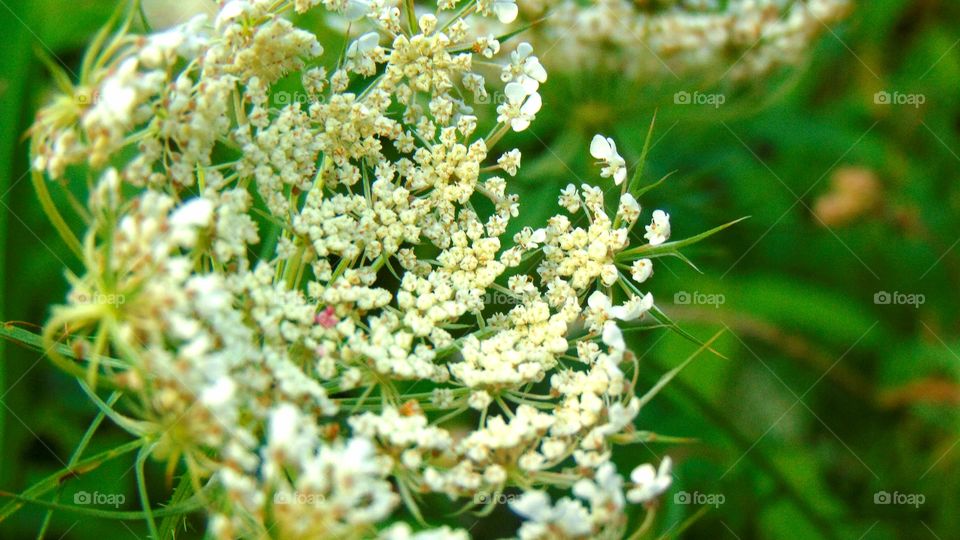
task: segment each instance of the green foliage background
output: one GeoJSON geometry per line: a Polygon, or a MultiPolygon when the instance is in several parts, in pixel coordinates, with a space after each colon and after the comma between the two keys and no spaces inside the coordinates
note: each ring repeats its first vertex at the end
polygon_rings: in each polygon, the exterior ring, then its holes
{"type": "MultiPolygon", "coordinates": [[[[703,355],[641,413],[640,426],[658,433],[697,438],[693,444],[635,446],[623,466],[671,454],[677,463],[675,485],[665,499],[657,530],[686,538],[960,538],[960,434],[957,407],[960,402],[960,183],[960,4],[946,0],[877,0],[860,2],[847,22],[825,34],[806,64],[748,84],[697,83],[672,77],[632,83],[596,73],[567,77],[555,73],[543,88],[544,111],[530,131],[514,140],[524,152],[524,168],[510,188],[520,193],[526,221],[541,222],[553,212],[559,188],[599,176],[586,151],[594,132],[614,137],[628,162],[636,161],[655,111],[656,131],[645,174],[648,183],[674,170],[676,174],[641,202],[646,209],[665,208],[673,218],[675,238],[686,237],[747,214],[752,218],[688,252],[703,275],[672,259],[658,266],[652,289],[659,304],[689,331],[704,339],[724,329],[715,347],[729,359],[703,355]],[[880,206],[850,225],[826,227],[811,213],[817,199],[829,191],[834,170],[851,164],[873,170],[881,184],[880,206]],[[727,101],[719,107],[674,104],[674,91],[722,93],[727,101]],[[878,105],[873,98],[878,90],[926,96],[921,107],[878,105]],[[920,307],[874,304],[874,294],[883,291],[925,295],[920,307]],[[695,492],[722,496],[724,502],[701,515],[697,505],[673,504],[676,497],[695,492]],[[723,305],[675,305],[676,291],[724,296],[723,305]],[[874,504],[876,492],[923,495],[923,505],[874,504]]],[[[52,85],[36,51],[42,50],[74,68],[88,38],[106,19],[114,2],[87,0],[0,0],[0,277],[0,320],[42,324],[50,306],[65,297],[64,268],[75,264],[41,213],[28,178],[24,133],[52,85]]],[[[0,343],[0,491],[18,492],[64,465],[95,413],[75,384],[33,351],[0,343]]],[[[696,348],[671,332],[633,334],[633,348],[642,359],[648,386],[696,348]]],[[[64,503],[77,491],[127,494],[124,509],[137,509],[132,462],[120,460],[74,479],[65,479],[64,503]]],[[[97,519],[57,512],[48,538],[145,538],[143,523],[97,519]]],[[[34,538],[46,511],[29,506],[0,525],[0,538],[34,538]]],[[[118,429],[105,425],[88,454],[126,441],[118,429]]],[[[162,471],[151,471],[154,500],[165,500],[162,471]]],[[[507,534],[509,529],[476,527],[477,537],[507,534]]]]}

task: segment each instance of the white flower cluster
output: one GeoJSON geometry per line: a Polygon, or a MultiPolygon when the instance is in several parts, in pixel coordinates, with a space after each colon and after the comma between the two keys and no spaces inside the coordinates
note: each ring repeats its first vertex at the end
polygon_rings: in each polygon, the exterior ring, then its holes
{"type": "Polygon", "coordinates": [[[688,0],[637,2],[626,0],[592,0],[586,3],[574,0],[536,0],[522,5],[524,14],[530,21],[544,18],[544,23],[535,26],[536,43],[552,49],[545,59],[551,69],[575,71],[590,70],[609,70],[626,77],[639,78],[653,75],[708,74],[713,70],[731,80],[741,80],[766,73],[779,66],[799,62],[814,40],[833,24],[844,18],[851,8],[851,0],[688,0]]]}
{"type": "Polygon", "coordinates": [[[99,43],[79,83],[40,112],[33,133],[34,169],[56,181],[70,169],[86,171],[93,187],[83,216],[88,226],[79,251],[86,271],[72,278],[73,293],[48,322],[51,328],[71,328],[73,345],[88,350],[87,380],[108,380],[125,391],[133,418],[115,413],[126,429],[151,442],[153,456],[181,464],[209,514],[214,538],[466,538],[468,533],[445,528],[416,532],[406,523],[391,524],[401,504],[418,517],[420,497],[436,493],[472,506],[478,494],[523,493],[511,507],[526,520],[518,534],[524,538],[615,538],[627,531],[627,504],[649,503],[670,486],[669,464],[639,466],[626,481],[611,462],[616,446],[635,442],[637,359],[627,350],[621,326],[639,321],[655,308],[652,294],[639,291],[653,272],[652,258],[669,246],[670,216],[657,209],[635,254],[627,251],[642,208],[627,186],[627,166],[612,139],[597,135],[589,151],[601,162],[600,176],[622,186],[616,209],[608,210],[600,187],[568,185],[558,197],[565,212],[504,238],[520,207],[503,176],[517,175],[522,157],[517,149],[493,150],[506,132],[526,129],[542,106],[538,90],[548,74],[527,42],[510,49],[494,37],[472,38],[471,20],[484,14],[510,23],[519,8],[509,0],[465,4],[442,0],[434,13],[408,13],[409,5],[380,0],[233,0],[224,2],[211,22],[202,16],[160,34],[137,36],[119,32],[99,43]],[[346,39],[341,57],[325,55],[315,34],[295,26],[285,14],[315,9],[362,20],[366,32],[346,39]],[[482,104],[497,73],[507,102],[475,113],[469,102],[482,104]],[[275,101],[278,86],[298,79],[308,100],[275,101]],[[123,294],[123,305],[91,304],[78,299],[123,294]],[[513,300],[506,308],[486,302],[491,292],[513,300]],[[548,489],[572,494],[551,502],[548,489]],[[483,121],[491,125],[486,136],[476,134],[483,121]]]}

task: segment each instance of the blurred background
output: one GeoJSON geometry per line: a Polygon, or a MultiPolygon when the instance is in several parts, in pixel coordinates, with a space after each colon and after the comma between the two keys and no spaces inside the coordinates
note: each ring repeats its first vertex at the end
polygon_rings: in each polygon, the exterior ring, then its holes
{"type": "MultiPolygon", "coordinates": [[[[703,354],[640,413],[639,427],[659,434],[695,438],[695,443],[634,446],[622,465],[673,457],[676,477],[657,524],[659,533],[687,538],[841,538],[845,539],[960,538],[960,304],[960,92],[960,4],[945,0],[878,0],[858,3],[846,21],[824,32],[803,64],[737,84],[714,79],[708,84],[672,76],[634,82],[601,73],[554,75],[542,88],[544,111],[529,130],[511,141],[523,150],[524,168],[509,185],[525,202],[523,220],[539,224],[555,211],[555,195],[565,184],[596,180],[597,171],[585,149],[597,131],[615,139],[628,164],[637,161],[654,115],[657,121],[644,175],[647,182],[675,173],[641,201],[645,209],[662,208],[671,214],[675,238],[687,237],[745,215],[751,218],[686,252],[702,274],[678,260],[658,259],[652,290],[659,305],[688,331],[704,340],[723,330],[714,346],[725,358],[703,354]]],[[[27,175],[27,151],[23,136],[52,85],[40,53],[74,68],[89,38],[105,21],[116,3],[90,0],[0,0],[0,222],[0,319],[36,329],[67,290],[63,269],[75,264],[40,211],[27,175]]],[[[85,396],[36,352],[0,342],[0,491],[16,493],[63,466],[96,412],[85,396]]],[[[698,348],[672,332],[632,333],[631,346],[640,357],[647,386],[698,348]]],[[[56,513],[50,526],[49,538],[146,537],[142,523],[56,513]]],[[[129,463],[120,460],[71,481],[71,488],[128,493],[122,509],[136,509],[135,480],[129,463]]],[[[28,507],[0,525],[0,538],[34,538],[44,518],[44,508],[28,507]]],[[[119,430],[105,425],[89,453],[126,441],[119,430]]],[[[496,537],[511,531],[475,528],[476,537],[496,537]]]]}

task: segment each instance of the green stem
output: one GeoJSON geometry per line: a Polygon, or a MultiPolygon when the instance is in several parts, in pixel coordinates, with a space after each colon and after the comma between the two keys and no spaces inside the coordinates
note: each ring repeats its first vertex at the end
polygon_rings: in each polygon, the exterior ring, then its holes
{"type": "MultiPolygon", "coordinates": [[[[106,416],[102,409],[97,415],[86,431],[76,449],[67,464],[68,467],[74,467],[87,447],[94,434],[106,416]]],[[[45,533],[48,528],[52,518],[54,509],[50,508],[46,513],[37,537],[40,540],[44,537],[45,533]]],[[[120,392],[115,392],[107,399],[107,405],[112,406],[120,397],[120,392]]],[[[63,485],[59,485],[52,499],[52,503],[58,503],[62,492],[63,485]]]]}
{"type": "MultiPolygon", "coordinates": [[[[97,454],[85,460],[79,461],[75,466],[62,469],[48,476],[30,487],[19,495],[11,495],[16,499],[0,509],[0,523],[21,508],[25,502],[34,502],[33,497],[39,497],[60,486],[70,479],[77,478],[97,468],[104,463],[143,446],[144,440],[137,439],[114,448],[97,454]]],[[[37,504],[51,504],[44,501],[37,501],[37,504]]]]}
{"type": "Polygon", "coordinates": [[[138,454],[136,464],[136,477],[138,486],[138,490],[143,510],[151,537],[158,540],[161,538],[155,521],[153,511],[150,507],[149,498],[147,491],[144,470],[144,465],[153,447],[154,446],[143,446],[138,454]]]}
{"type": "MultiPolygon", "coordinates": [[[[47,183],[41,172],[31,166],[31,179],[38,196],[42,208],[47,217],[51,222],[61,238],[72,252],[76,255],[78,259],[83,260],[83,250],[80,242],[71,230],[56,207],[47,188],[47,183]]],[[[31,162],[36,152],[31,151],[31,162]]]]}

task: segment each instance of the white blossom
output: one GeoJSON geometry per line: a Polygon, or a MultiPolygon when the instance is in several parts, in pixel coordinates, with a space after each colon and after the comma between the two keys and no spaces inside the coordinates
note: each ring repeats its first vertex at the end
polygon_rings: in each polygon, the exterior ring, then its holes
{"type": "Polygon", "coordinates": [[[661,210],[655,210],[652,217],[651,223],[645,227],[646,231],[644,237],[649,241],[650,245],[656,246],[664,243],[669,239],[671,231],[669,218],[669,214],[661,210]]]}
{"type": "Polygon", "coordinates": [[[537,93],[529,93],[521,83],[511,82],[506,85],[504,92],[508,101],[497,109],[500,114],[498,118],[498,122],[509,122],[512,130],[517,132],[525,130],[534,119],[536,114],[542,106],[541,96],[537,93]]]}
{"type": "Polygon", "coordinates": [[[651,260],[645,258],[643,259],[639,259],[633,262],[631,266],[631,278],[638,283],[643,283],[653,275],[653,265],[651,260]]]}
{"type": "Polygon", "coordinates": [[[627,499],[633,503],[642,503],[647,502],[657,497],[668,489],[672,483],[672,477],[671,473],[672,461],[668,456],[661,461],[659,468],[655,469],[653,465],[649,464],[640,465],[632,471],[630,477],[634,485],[627,492],[627,499]]]}
{"type": "Polygon", "coordinates": [[[621,185],[626,178],[627,171],[625,161],[618,153],[615,142],[611,139],[598,134],[592,139],[590,147],[590,152],[592,156],[600,160],[605,165],[601,171],[601,177],[612,177],[616,185],[621,185]]]}
{"type": "MultiPolygon", "coordinates": [[[[640,404],[622,362],[629,357],[620,324],[638,319],[654,307],[652,294],[632,294],[615,306],[630,256],[631,231],[641,212],[639,201],[624,192],[615,213],[608,210],[598,186],[543,183],[540,203],[558,201],[557,214],[530,226],[514,221],[526,207],[513,184],[526,155],[504,143],[503,134],[528,129],[544,105],[539,91],[548,74],[528,42],[509,53],[472,10],[441,0],[444,17],[377,0],[296,0],[292,3],[232,0],[221,4],[212,24],[201,16],[166,31],[142,36],[124,33],[94,57],[83,84],[45,106],[31,132],[35,150],[31,165],[50,179],[68,182],[67,167],[87,167],[94,181],[87,202],[83,268],[70,274],[70,292],[48,324],[95,337],[122,360],[83,365],[136,401],[126,428],[136,436],[152,433],[155,452],[211,496],[196,498],[209,516],[208,537],[259,538],[267,528],[280,539],[313,537],[410,539],[469,538],[468,532],[443,527],[419,531],[397,520],[399,506],[437,493],[468,507],[482,496],[521,490],[511,508],[523,518],[520,538],[599,538],[621,529],[628,511],[624,500],[646,500],[665,490],[663,472],[635,471],[629,497],[612,461],[617,444],[633,433],[640,404]],[[364,27],[340,54],[324,53],[317,36],[286,14],[314,11],[328,32],[364,27]],[[498,123],[489,136],[477,128],[495,109],[498,123]],[[287,80],[302,82],[302,94],[281,90],[287,80]],[[488,86],[507,101],[490,104],[488,86]],[[551,502],[547,488],[567,492],[551,502]]],[[[604,164],[599,176],[623,183],[627,168],[612,139],[597,135],[588,150],[604,164]]],[[[475,10],[506,25],[520,15],[513,0],[481,0],[475,10]]],[[[669,216],[657,210],[645,237],[655,246],[669,238],[669,216]]],[[[630,266],[632,280],[642,283],[652,275],[652,263],[644,258],[630,266]]]]}

